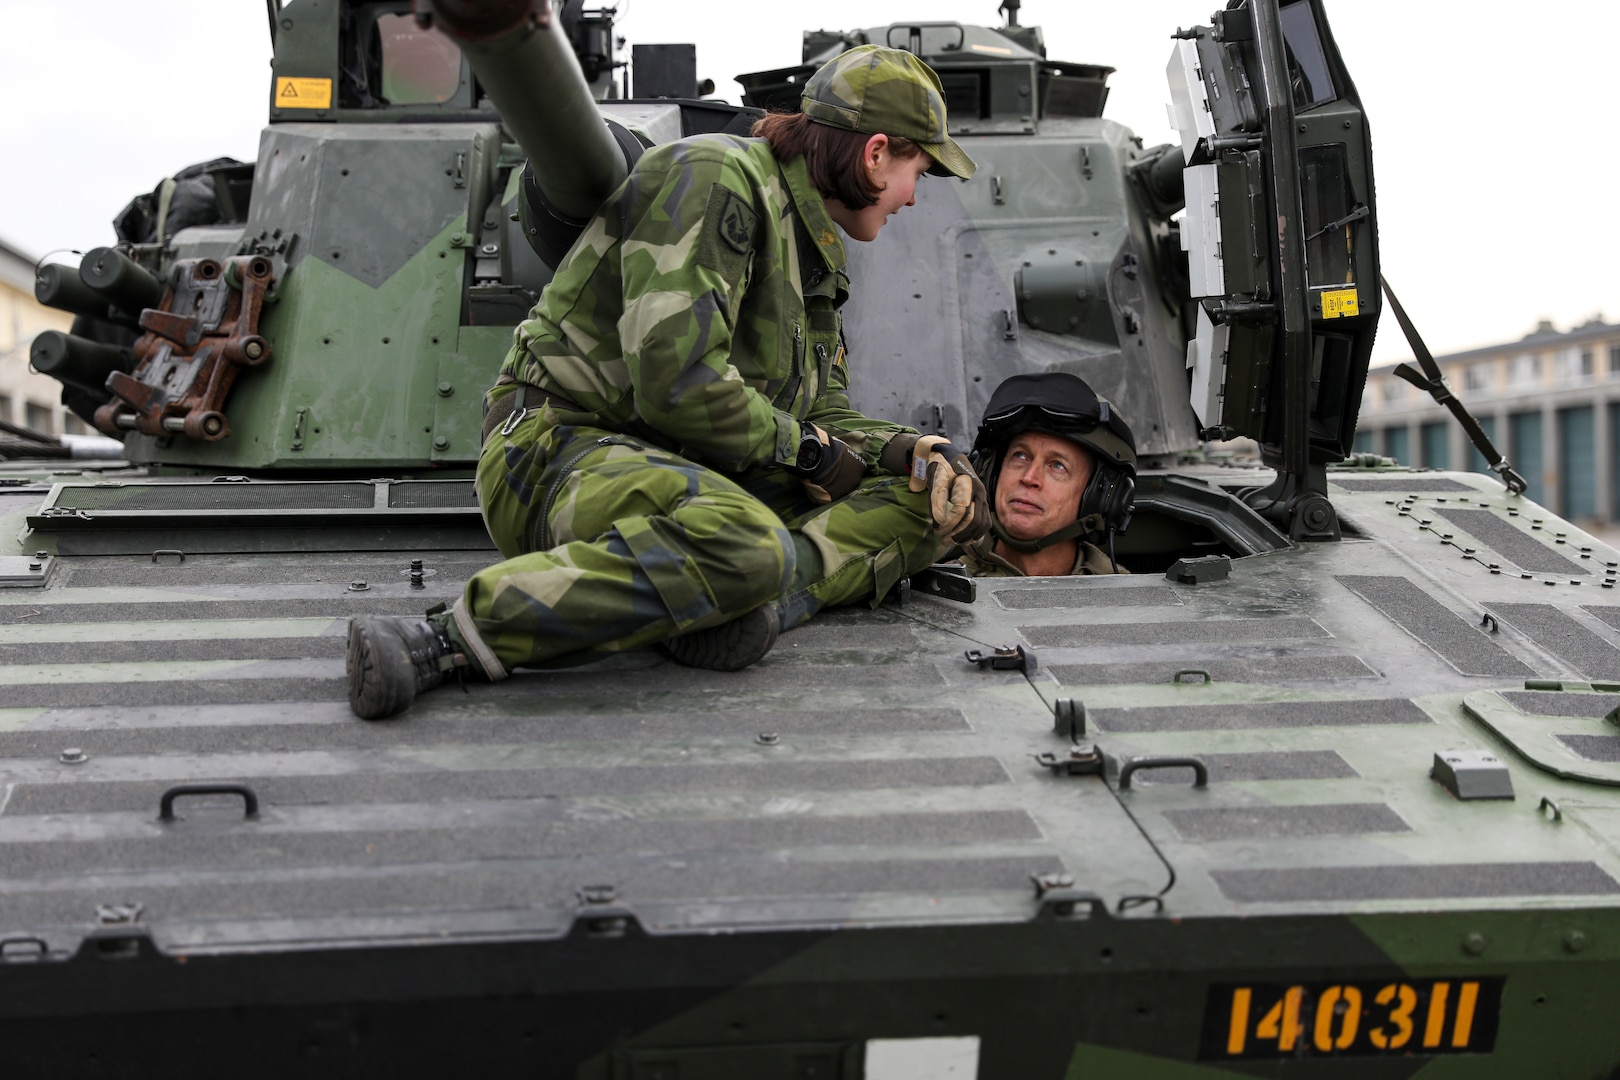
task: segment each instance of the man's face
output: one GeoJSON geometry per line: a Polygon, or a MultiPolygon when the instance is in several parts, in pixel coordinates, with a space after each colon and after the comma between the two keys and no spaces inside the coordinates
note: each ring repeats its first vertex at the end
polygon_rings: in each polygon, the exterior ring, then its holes
{"type": "Polygon", "coordinates": [[[1077,520],[1082,496],[1093,472],[1093,463],[1090,453],[1080,445],[1067,439],[1041,432],[1029,431],[1016,436],[1010,441],[1000,467],[996,491],[995,514],[1006,534],[1020,540],[1037,540],[1077,520]]]}

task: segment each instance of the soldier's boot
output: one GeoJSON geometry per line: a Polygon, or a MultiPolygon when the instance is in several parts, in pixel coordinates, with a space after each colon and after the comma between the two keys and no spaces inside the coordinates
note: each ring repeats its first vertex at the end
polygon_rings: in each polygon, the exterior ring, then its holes
{"type": "Polygon", "coordinates": [[[346,657],[349,700],[353,712],[364,719],[383,719],[406,709],[419,694],[440,685],[450,670],[467,665],[467,659],[452,642],[440,622],[432,618],[388,616],[357,616],[350,619],[346,657]]]}
{"type": "Polygon", "coordinates": [[[680,635],[663,643],[662,648],[673,659],[685,666],[723,671],[735,671],[748,667],[766,655],[774,645],[780,630],[780,618],[775,603],[768,603],[729,622],[680,635]]]}

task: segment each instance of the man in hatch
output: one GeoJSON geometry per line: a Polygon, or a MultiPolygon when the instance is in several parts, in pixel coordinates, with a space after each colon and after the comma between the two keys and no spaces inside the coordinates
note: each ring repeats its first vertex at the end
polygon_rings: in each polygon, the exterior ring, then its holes
{"type": "Polygon", "coordinates": [[[1131,515],[1136,459],[1133,435],[1123,418],[1082,379],[1065,371],[1012,376],[995,389],[973,446],[976,468],[987,486],[993,510],[990,533],[964,547],[960,557],[972,576],[1042,576],[1127,573],[1113,558],[1113,534],[1125,531],[1131,515]],[[1107,552],[1093,542],[1105,539],[1107,552]]]}
{"type": "Polygon", "coordinates": [[[451,610],[419,618],[371,616],[351,620],[347,659],[351,708],[367,720],[394,715],[453,671],[498,681],[515,668],[574,665],[637,646],[658,645],[683,665],[738,670],[765,656],[779,634],[828,606],[879,601],[896,581],[931,564],[947,544],[977,540],[989,525],[987,496],[966,455],[940,438],[863,416],[850,407],[839,311],[849,292],[843,239],[874,241],[889,216],[911,205],[924,173],[970,178],[975,165],[950,137],[939,76],[911,53],[864,44],[831,60],[804,84],[801,113],[768,115],[754,127],[755,139],[701,135],[650,149],[591,219],[524,324],[487,400],[486,440],[476,477],[485,522],[505,560],[475,575],[451,610]]]}

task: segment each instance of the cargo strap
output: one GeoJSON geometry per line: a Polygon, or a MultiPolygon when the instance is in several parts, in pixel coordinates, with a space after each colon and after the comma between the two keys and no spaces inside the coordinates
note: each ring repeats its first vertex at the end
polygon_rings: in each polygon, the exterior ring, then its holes
{"type": "Polygon", "coordinates": [[[1491,470],[1497,472],[1510,493],[1517,495],[1524,493],[1527,488],[1526,480],[1513,469],[1507,458],[1499,453],[1478,422],[1449,388],[1439,367],[1385,279],[1379,280],[1385,294],[1422,371],[1402,362],[1392,370],[1395,375],[1430,394],[1436,402],[1446,407],[1461,425],[1475,447],[1486,460],[1491,470]]]}

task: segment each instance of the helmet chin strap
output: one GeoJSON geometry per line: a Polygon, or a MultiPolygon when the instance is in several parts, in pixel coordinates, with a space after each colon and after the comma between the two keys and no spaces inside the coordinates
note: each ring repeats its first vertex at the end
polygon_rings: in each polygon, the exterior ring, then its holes
{"type": "Polygon", "coordinates": [[[1026,554],[1034,553],[1061,542],[1104,531],[1107,525],[1102,514],[1091,514],[1044,536],[1031,540],[1023,540],[1010,536],[1004,529],[999,521],[992,516],[991,530],[995,537],[1013,550],[1026,554]]]}

